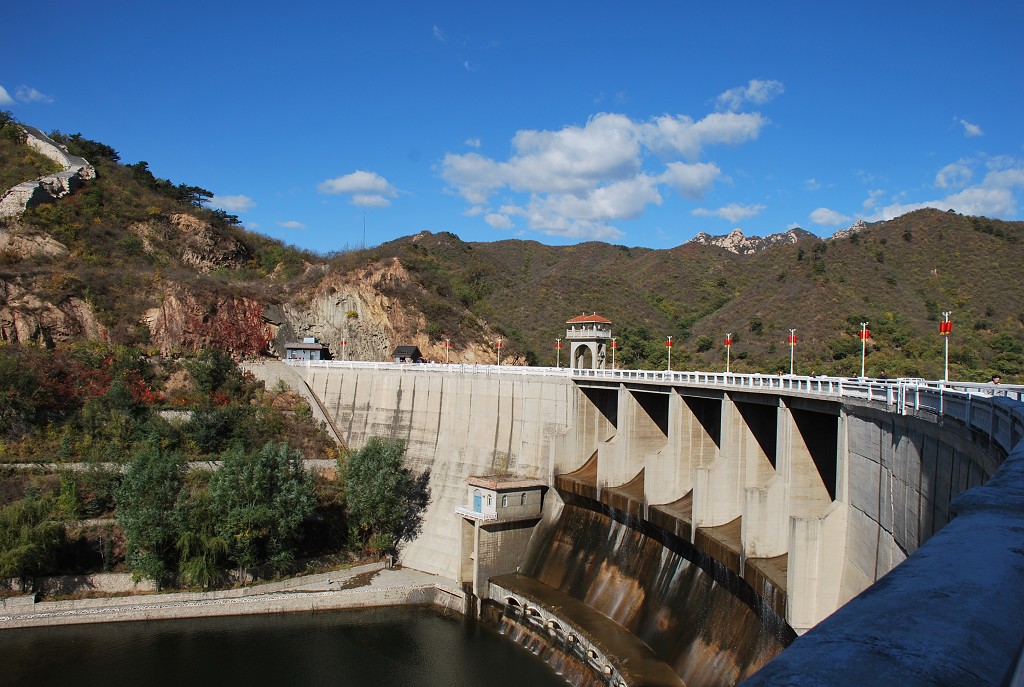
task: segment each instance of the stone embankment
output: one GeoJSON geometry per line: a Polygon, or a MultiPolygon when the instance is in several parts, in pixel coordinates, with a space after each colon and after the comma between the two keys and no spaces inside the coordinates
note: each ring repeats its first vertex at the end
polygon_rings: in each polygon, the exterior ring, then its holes
{"type": "Polygon", "coordinates": [[[432,575],[403,568],[385,568],[383,563],[373,563],[346,570],[301,577],[274,583],[216,592],[156,594],[66,601],[35,602],[32,596],[4,598],[0,607],[0,630],[28,627],[183,618],[192,618],[290,612],[303,612],[402,605],[433,605],[461,613],[465,613],[465,595],[454,583],[432,575]]]}
{"type": "Polygon", "coordinates": [[[6,191],[0,198],[0,218],[20,216],[28,209],[45,202],[50,202],[73,192],[80,187],[83,181],[95,178],[95,168],[83,158],[70,154],[51,139],[34,127],[21,125],[26,134],[26,144],[63,166],[60,172],[21,183],[6,191]]]}

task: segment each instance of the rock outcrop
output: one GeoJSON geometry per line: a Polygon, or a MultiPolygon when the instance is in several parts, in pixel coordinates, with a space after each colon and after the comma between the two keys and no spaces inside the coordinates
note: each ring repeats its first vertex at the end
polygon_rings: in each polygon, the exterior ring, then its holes
{"type": "Polygon", "coordinates": [[[66,298],[57,303],[49,302],[13,281],[0,281],[0,341],[19,342],[33,342],[45,345],[51,345],[58,342],[82,339],[107,340],[109,332],[106,327],[99,321],[90,305],[79,297],[66,298]]]}
{"type": "MultiPolygon", "coordinates": [[[[347,341],[344,354],[348,360],[386,361],[396,345],[413,345],[418,347],[425,358],[441,362],[445,360],[444,341],[427,335],[426,319],[422,313],[387,295],[396,286],[409,284],[411,277],[398,260],[393,259],[346,273],[333,273],[322,279],[308,299],[293,301],[264,310],[265,316],[276,331],[271,351],[283,356],[285,343],[307,337],[315,337],[328,346],[333,357],[342,359],[341,340],[347,341]]],[[[496,358],[496,352],[483,345],[477,344],[450,349],[450,362],[492,364],[496,358]]]]}
{"type": "Polygon", "coordinates": [[[780,245],[794,244],[806,238],[817,239],[813,234],[801,229],[792,229],[782,233],[773,234],[766,237],[746,237],[740,228],[736,228],[726,236],[713,236],[705,232],[700,232],[687,243],[716,246],[737,254],[743,254],[756,252],[780,245]]]}
{"type": "Polygon", "coordinates": [[[50,202],[74,192],[86,180],[95,178],[95,168],[83,158],[70,154],[51,139],[34,127],[21,125],[26,135],[25,143],[62,166],[62,171],[30,181],[23,182],[8,190],[0,198],[0,218],[21,216],[25,210],[46,202],[50,202]]]}
{"type": "Polygon", "coordinates": [[[166,218],[159,218],[131,224],[127,229],[142,242],[142,250],[148,254],[171,251],[178,260],[204,274],[220,268],[237,269],[243,267],[250,255],[246,247],[236,240],[215,231],[209,223],[192,215],[181,213],[175,213],[166,218]]]}
{"type": "Polygon", "coordinates": [[[870,226],[863,220],[858,220],[848,228],[839,230],[832,234],[831,239],[838,239],[847,238],[862,231],[870,226]]]}

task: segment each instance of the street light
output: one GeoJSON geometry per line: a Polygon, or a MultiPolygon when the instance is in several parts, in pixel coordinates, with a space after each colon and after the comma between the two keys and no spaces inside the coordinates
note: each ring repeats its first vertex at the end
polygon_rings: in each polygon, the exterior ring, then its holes
{"type": "Polygon", "coordinates": [[[666,346],[668,350],[668,371],[671,371],[671,354],[673,345],[672,340],[672,336],[668,336],[667,339],[666,346]]]}
{"type": "Polygon", "coordinates": [[[560,368],[560,352],[562,349],[562,342],[561,338],[556,338],[556,368],[560,368]]]}
{"type": "Polygon", "coordinates": [[[347,340],[343,339],[340,342],[341,347],[342,351],[342,362],[346,361],[346,354],[347,340]]]}
{"type": "Polygon", "coordinates": [[[497,355],[497,365],[500,366],[500,354],[503,347],[503,341],[501,337],[499,337],[496,343],[497,355]]]}
{"type": "Polygon", "coordinates": [[[790,353],[790,375],[792,376],[794,373],[794,356],[795,346],[797,342],[797,337],[795,333],[796,329],[790,329],[790,334],[788,338],[788,342],[791,350],[790,353]]]}
{"type": "Polygon", "coordinates": [[[450,350],[451,344],[450,339],[446,338],[445,340],[445,345],[446,359],[445,361],[446,365],[449,364],[450,355],[450,350]]]}
{"type": "Polygon", "coordinates": [[[950,320],[951,311],[942,311],[943,320],[940,324],[940,333],[944,338],[944,372],[943,381],[948,381],[949,351],[949,338],[951,333],[952,323],[950,320]]]}
{"type": "Polygon", "coordinates": [[[731,333],[727,333],[725,337],[724,344],[727,350],[727,366],[726,373],[729,374],[730,373],[731,353],[731,348],[733,341],[731,333]]]}
{"type": "Polygon", "coordinates": [[[861,328],[860,336],[862,343],[862,353],[861,378],[865,378],[866,341],[870,336],[870,331],[867,330],[868,322],[860,322],[861,328]]]}
{"type": "Polygon", "coordinates": [[[617,347],[617,341],[616,337],[612,337],[611,343],[612,355],[612,369],[615,370],[616,368],[615,359],[615,355],[617,347]]]}

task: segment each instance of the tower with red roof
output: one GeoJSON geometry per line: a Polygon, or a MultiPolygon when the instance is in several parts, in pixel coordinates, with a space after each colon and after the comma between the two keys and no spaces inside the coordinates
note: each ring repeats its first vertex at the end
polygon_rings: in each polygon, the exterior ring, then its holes
{"type": "Polygon", "coordinates": [[[570,344],[570,369],[604,369],[607,355],[608,344],[612,339],[611,324],[610,320],[594,312],[590,315],[582,314],[566,321],[566,339],[570,344]]]}

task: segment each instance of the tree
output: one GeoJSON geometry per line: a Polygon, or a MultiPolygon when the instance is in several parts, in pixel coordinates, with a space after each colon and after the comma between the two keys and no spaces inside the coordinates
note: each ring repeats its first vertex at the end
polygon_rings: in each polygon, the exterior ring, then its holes
{"type": "Polygon", "coordinates": [[[372,437],[363,448],[348,457],[340,467],[344,474],[346,497],[352,542],[361,544],[373,553],[393,552],[399,543],[413,538],[419,531],[422,511],[429,500],[429,471],[416,479],[403,464],[405,441],[372,437]]]}
{"type": "Polygon", "coordinates": [[[184,584],[193,584],[208,589],[222,577],[223,563],[228,553],[228,541],[218,533],[210,496],[207,489],[201,489],[188,497],[180,504],[181,526],[176,546],[180,556],[179,563],[180,582],[184,584]]]}
{"type": "Polygon", "coordinates": [[[218,535],[227,541],[229,557],[234,561],[243,577],[248,569],[268,562],[278,573],[284,570],[293,562],[303,520],[311,514],[315,505],[311,479],[303,467],[303,454],[283,443],[278,444],[268,443],[257,454],[249,455],[240,446],[223,453],[221,467],[211,477],[210,486],[211,504],[218,535]]]}
{"type": "Polygon", "coordinates": [[[19,577],[23,582],[29,577],[52,570],[64,541],[65,532],[62,524],[51,519],[52,499],[48,497],[42,498],[28,497],[0,509],[0,577],[19,577]]]}
{"type": "Polygon", "coordinates": [[[176,545],[179,534],[179,519],[175,507],[183,485],[183,479],[186,463],[179,453],[164,450],[156,441],[145,444],[128,465],[118,494],[116,517],[126,536],[126,561],[136,580],[145,577],[151,579],[160,587],[168,581],[176,567],[176,545]]]}

